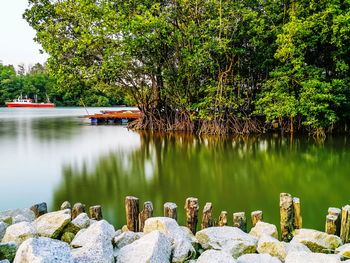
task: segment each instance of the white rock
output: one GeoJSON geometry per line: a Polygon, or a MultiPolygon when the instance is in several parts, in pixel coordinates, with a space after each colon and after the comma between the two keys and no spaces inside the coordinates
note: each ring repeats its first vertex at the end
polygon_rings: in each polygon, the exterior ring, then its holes
{"type": "Polygon", "coordinates": [[[237,263],[281,263],[281,261],[279,259],[268,254],[247,254],[243,255],[237,259],[237,263]]]}
{"type": "Polygon", "coordinates": [[[34,221],[35,217],[35,213],[28,208],[24,208],[26,209],[17,209],[0,212],[0,221],[8,220],[8,218],[11,218],[11,224],[15,224],[23,221],[30,222],[34,221]]]}
{"type": "Polygon", "coordinates": [[[152,232],[145,235],[131,244],[121,248],[118,254],[116,262],[121,263],[165,263],[170,262],[171,250],[171,239],[165,235],[161,232],[156,230],[152,232]]]}
{"type": "Polygon", "coordinates": [[[304,245],[300,243],[292,242],[290,243],[282,242],[278,240],[277,239],[267,235],[263,235],[259,240],[257,250],[260,253],[266,253],[270,255],[279,258],[283,262],[288,253],[293,252],[298,252],[302,251],[311,253],[311,251],[304,245]]]}
{"type": "Polygon", "coordinates": [[[171,239],[173,252],[172,262],[183,262],[192,258],[195,256],[196,252],[192,244],[193,239],[189,233],[184,229],[178,225],[178,223],[174,219],[166,217],[153,217],[145,220],[144,233],[146,234],[151,232],[157,230],[161,232],[171,239]]]}
{"type": "Polygon", "coordinates": [[[132,231],[126,231],[128,232],[123,232],[119,235],[113,238],[113,243],[114,243],[116,248],[119,249],[120,249],[125,246],[130,244],[142,237],[144,234],[145,233],[138,232],[136,233],[132,231]]]}
{"type": "Polygon", "coordinates": [[[243,254],[250,253],[255,253],[257,245],[258,240],[254,237],[250,235],[235,227],[224,226],[222,227],[212,227],[204,229],[196,233],[196,237],[198,241],[204,249],[209,249],[222,250],[227,252],[231,254],[235,258],[237,258],[243,254]]]}
{"type": "Polygon", "coordinates": [[[0,263],[10,263],[10,261],[6,259],[4,260],[0,260],[0,263]]]}
{"type": "Polygon", "coordinates": [[[341,256],[346,258],[350,258],[350,244],[347,244],[343,245],[339,247],[335,250],[335,253],[337,253],[341,256]]]}
{"type": "Polygon", "coordinates": [[[1,241],[4,236],[6,231],[6,229],[8,225],[6,223],[2,222],[0,222],[0,239],[1,241]]]}
{"type": "Polygon", "coordinates": [[[69,223],[67,225],[64,230],[64,232],[70,232],[74,234],[75,234],[81,230],[82,229],[88,228],[90,225],[90,220],[87,214],[85,213],[80,213],[76,218],[69,223]]]}
{"type": "Polygon", "coordinates": [[[317,253],[297,252],[293,252],[288,254],[285,260],[285,263],[339,263],[341,262],[339,258],[334,255],[325,254],[321,253],[317,253]]]}
{"type": "Polygon", "coordinates": [[[259,239],[260,237],[264,235],[268,235],[273,237],[277,239],[278,237],[278,231],[276,226],[275,225],[264,222],[259,221],[251,230],[249,234],[259,239]]]}
{"type": "Polygon", "coordinates": [[[9,226],[6,230],[5,234],[2,240],[3,243],[7,243],[13,241],[18,245],[19,245],[24,241],[29,238],[35,237],[37,236],[37,232],[35,227],[30,223],[25,221],[23,222],[17,223],[9,226]]]}
{"type": "Polygon", "coordinates": [[[229,254],[227,252],[215,250],[209,249],[211,250],[207,250],[201,254],[197,261],[197,263],[236,263],[236,260],[229,254]]]}
{"type": "Polygon", "coordinates": [[[65,209],[67,210],[61,210],[54,212],[44,214],[37,218],[33,223],[33,224],[37,230],[39,236],[47,237],[52,238],[57,238],[61,233],[64,228],[71,220],[71,213],[69,209],[65,209]]]}
{"type": "Polygon", "coordinates": [[[83,229],[79,231],[71,243],[71,246],[77,249],[73,249],[72,252],[75,262],[81,262],[79,263],[90,262],[98,262],[105,263],[114,262],[113,248],[112,244],[112,240],[115,232],[114,227],[104,220],[102,220],[90,225],[87,229],[83,229]]]}
{"type": "Polygon", "coordinates": [[[74,263],[69,245],[67,243],[57,240],[44,237],[40,237],[38,238],[31,238],[23,242],[18,249],[16,256],[13,263],[74,263]]]}
{"type": "Polygon", "coordinates": [[[329,251],[333,251],[342,244],[342,242],[340,238],[334,235],[330,235],[326,233],[320,231],[309,229],[297,229],[294,236],[292,240],[292,242],[297,242],[301,243],[305,245],[313,252],[317,252],[328,253],[329,251]]]}

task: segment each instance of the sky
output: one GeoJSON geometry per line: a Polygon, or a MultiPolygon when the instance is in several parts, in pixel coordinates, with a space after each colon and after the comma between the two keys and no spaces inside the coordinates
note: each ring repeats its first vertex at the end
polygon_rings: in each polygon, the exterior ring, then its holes
{"type": "Polygon", "coordinates": [[[23,63],[27,66],[45,62],[47,58],[47,54],[39,54],[40,45],[33,40],[35,36],[35,32],[22,17],[22,15],[28,6],[28,0],[0,0],[0,61],[6,65],[11,64],[15,66],[19,64],[23,63]]]}

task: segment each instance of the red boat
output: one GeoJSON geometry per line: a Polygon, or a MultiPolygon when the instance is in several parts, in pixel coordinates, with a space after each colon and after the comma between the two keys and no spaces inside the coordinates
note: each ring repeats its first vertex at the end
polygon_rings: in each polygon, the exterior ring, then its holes
{"type": "Polygon", "coordinates": [[[30,99],[27,98],[23,99],[22,97],[18,97],[20,98],[16,99],[12,102],[6,102],[6,106],[9,107],[17,107],[36,108],[51,108],[55,107],[55,104],[48,101],[47,103],[39,103],[30,99]]]}

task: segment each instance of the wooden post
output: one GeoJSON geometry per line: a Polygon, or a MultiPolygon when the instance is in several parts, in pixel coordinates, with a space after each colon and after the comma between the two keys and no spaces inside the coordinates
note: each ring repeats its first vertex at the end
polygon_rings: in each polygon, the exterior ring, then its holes
{"type": "Polygon", "coordinates": [[[203,214],[201,227],[202,229],[207,228],[213,226],[212,211],[212,203],[208,202],[207,202],[205,206],[204,205],[203,214]]]}
{"type": "Polygon", "coordinates": [[[186,199],[185,207],[184,207],[186,211],[186,224],[187,226],[191,231],[194,235],[196,232],[196,231],[198,220],[198,209],[199,211],[198,199],[196,198],[190,197],[186,199]]]}
{"type": "Polygon", "coordinates": [[[263,220],[263,212],[259,210],[257,211],[253,211],[251,214],[252,225],[253,227],[257,224],[256,223],[263,220]]]}
{"type": "Polygon", "coordinates": [[[344,244],[349,242],[350,238],[350,205],[346,205],[346,206],[342,208],[341,221],[340,237],[342,241],[344,244]]]}
{"type": "Polygon", "coordinates": [[[176,220],[177,220],[177,205],[175,203],[167,202],[164,205],[164,216],[167,217],[172,218],[176,220]]]}
{"type": "Polygon", "coordinates": [[[281,193],[280,196],[280,215],[281,235],[282,241],[284,241],[289,242],[293,237],[292,231],[293,232],[294,217],[293,200],[291,195],[287,193],[281,193]]]}
{"type": "Polygon", "coordinates": [[[294,229],[301,229],[302,227],[302,221],[301,210],[300,199],[294,196],[293,201],[294,218],[293,225],[294,229]]]}
{"type": "Polygon", "coordinates": [[[34,212],[36,218],[40,217],[42,215],[47,213],[47,205],[44,201],[43,203],[36,204],[29,208],[34,212]]]}
{"type": "Polygon", "coordinates": [[[81,203],[78,203],[74,204],[74,205],[72,209],[72,220],[74,219],[80,214],[85,212],[85,205],[81,203]]]}
{"type": "Polygon", "coordinates": [[[341,209],[332,207],[331,206],[328,210],[328,215],[326,216],[326,220],[325,231],[326,233],[335,235],[340,236],[341,215],[341,209]]]}
{"type": "Polygon", "coordinates": [[[61,206],[60,209],[61,210],[70,209],[71,210],[72,209],[71,205],[69,201],[64,201],[61,206]]]}
{"type": "Polygon", "coordinates": [[[102,213],[102,209],[100,205],[95,205],[97,206],[92,206],[89,208],[90,218],[98,221],[103,219],[102,213]]]}
{"type": "Polygon", "coordinates": [[[218,225],[221,226],[226,226],[227,224],[227,213],[228,215],[227,211],[222,211],[220,214],[218,221],[218,225]]]}
{"type": "Polygon", "coordinates": [[[147,219],[153,216],[153,205],[151,201],[148,201],[144,203],[143,209],[140,213],[139,216],[139,231],[142,232],[143,230],[146,219],[147,219]]]}
{"type": "Polygon", "coordinates": [[[245,214],[245,212],[236,212],[238,213],[233,213],[233,226],[241,229],[242,231],[247,232],[247,222],[245,214]]]}
{"type": "Polygon", "coordinates": [[[127,196],[125,199],[126,220],[127,224],[127,228],[131,231],[137,232],[139,229],[138,214],[139,216],[139,199],[135,197],[131,196],[127,196]]]}

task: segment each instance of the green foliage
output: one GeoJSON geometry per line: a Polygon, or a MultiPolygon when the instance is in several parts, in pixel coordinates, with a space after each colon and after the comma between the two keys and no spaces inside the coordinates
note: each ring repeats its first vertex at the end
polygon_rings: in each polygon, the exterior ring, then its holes
{"type": "Polygon", "coordinates": [[[237,120],[262,119],[270,122],[288,123],[292,132],[294,124],[313,130],[322,130],[348,120],[350,109],[349,77],[350,49],[350,10],[348,1],[330,0],[293,1],[257,0],[237,1],[219,0],[135,1],[113,0],[29,0],[30,5],[23,16],[37,32],[36,39],[50,56],[48,63],[49,72],[57,81],[65,101],[75,101],[78,96],[86,96],[89,103],[107,105],[109,97],[134,103],[143,111],[145,117],[156,118],[154,122],[161,123],[165,118],[166,129],[173,125],[179,112],[190,115],[191,121],[211,121],[228,126],[237,120]],[[174,116],[169,117],[169,108],[174,116]]]}

